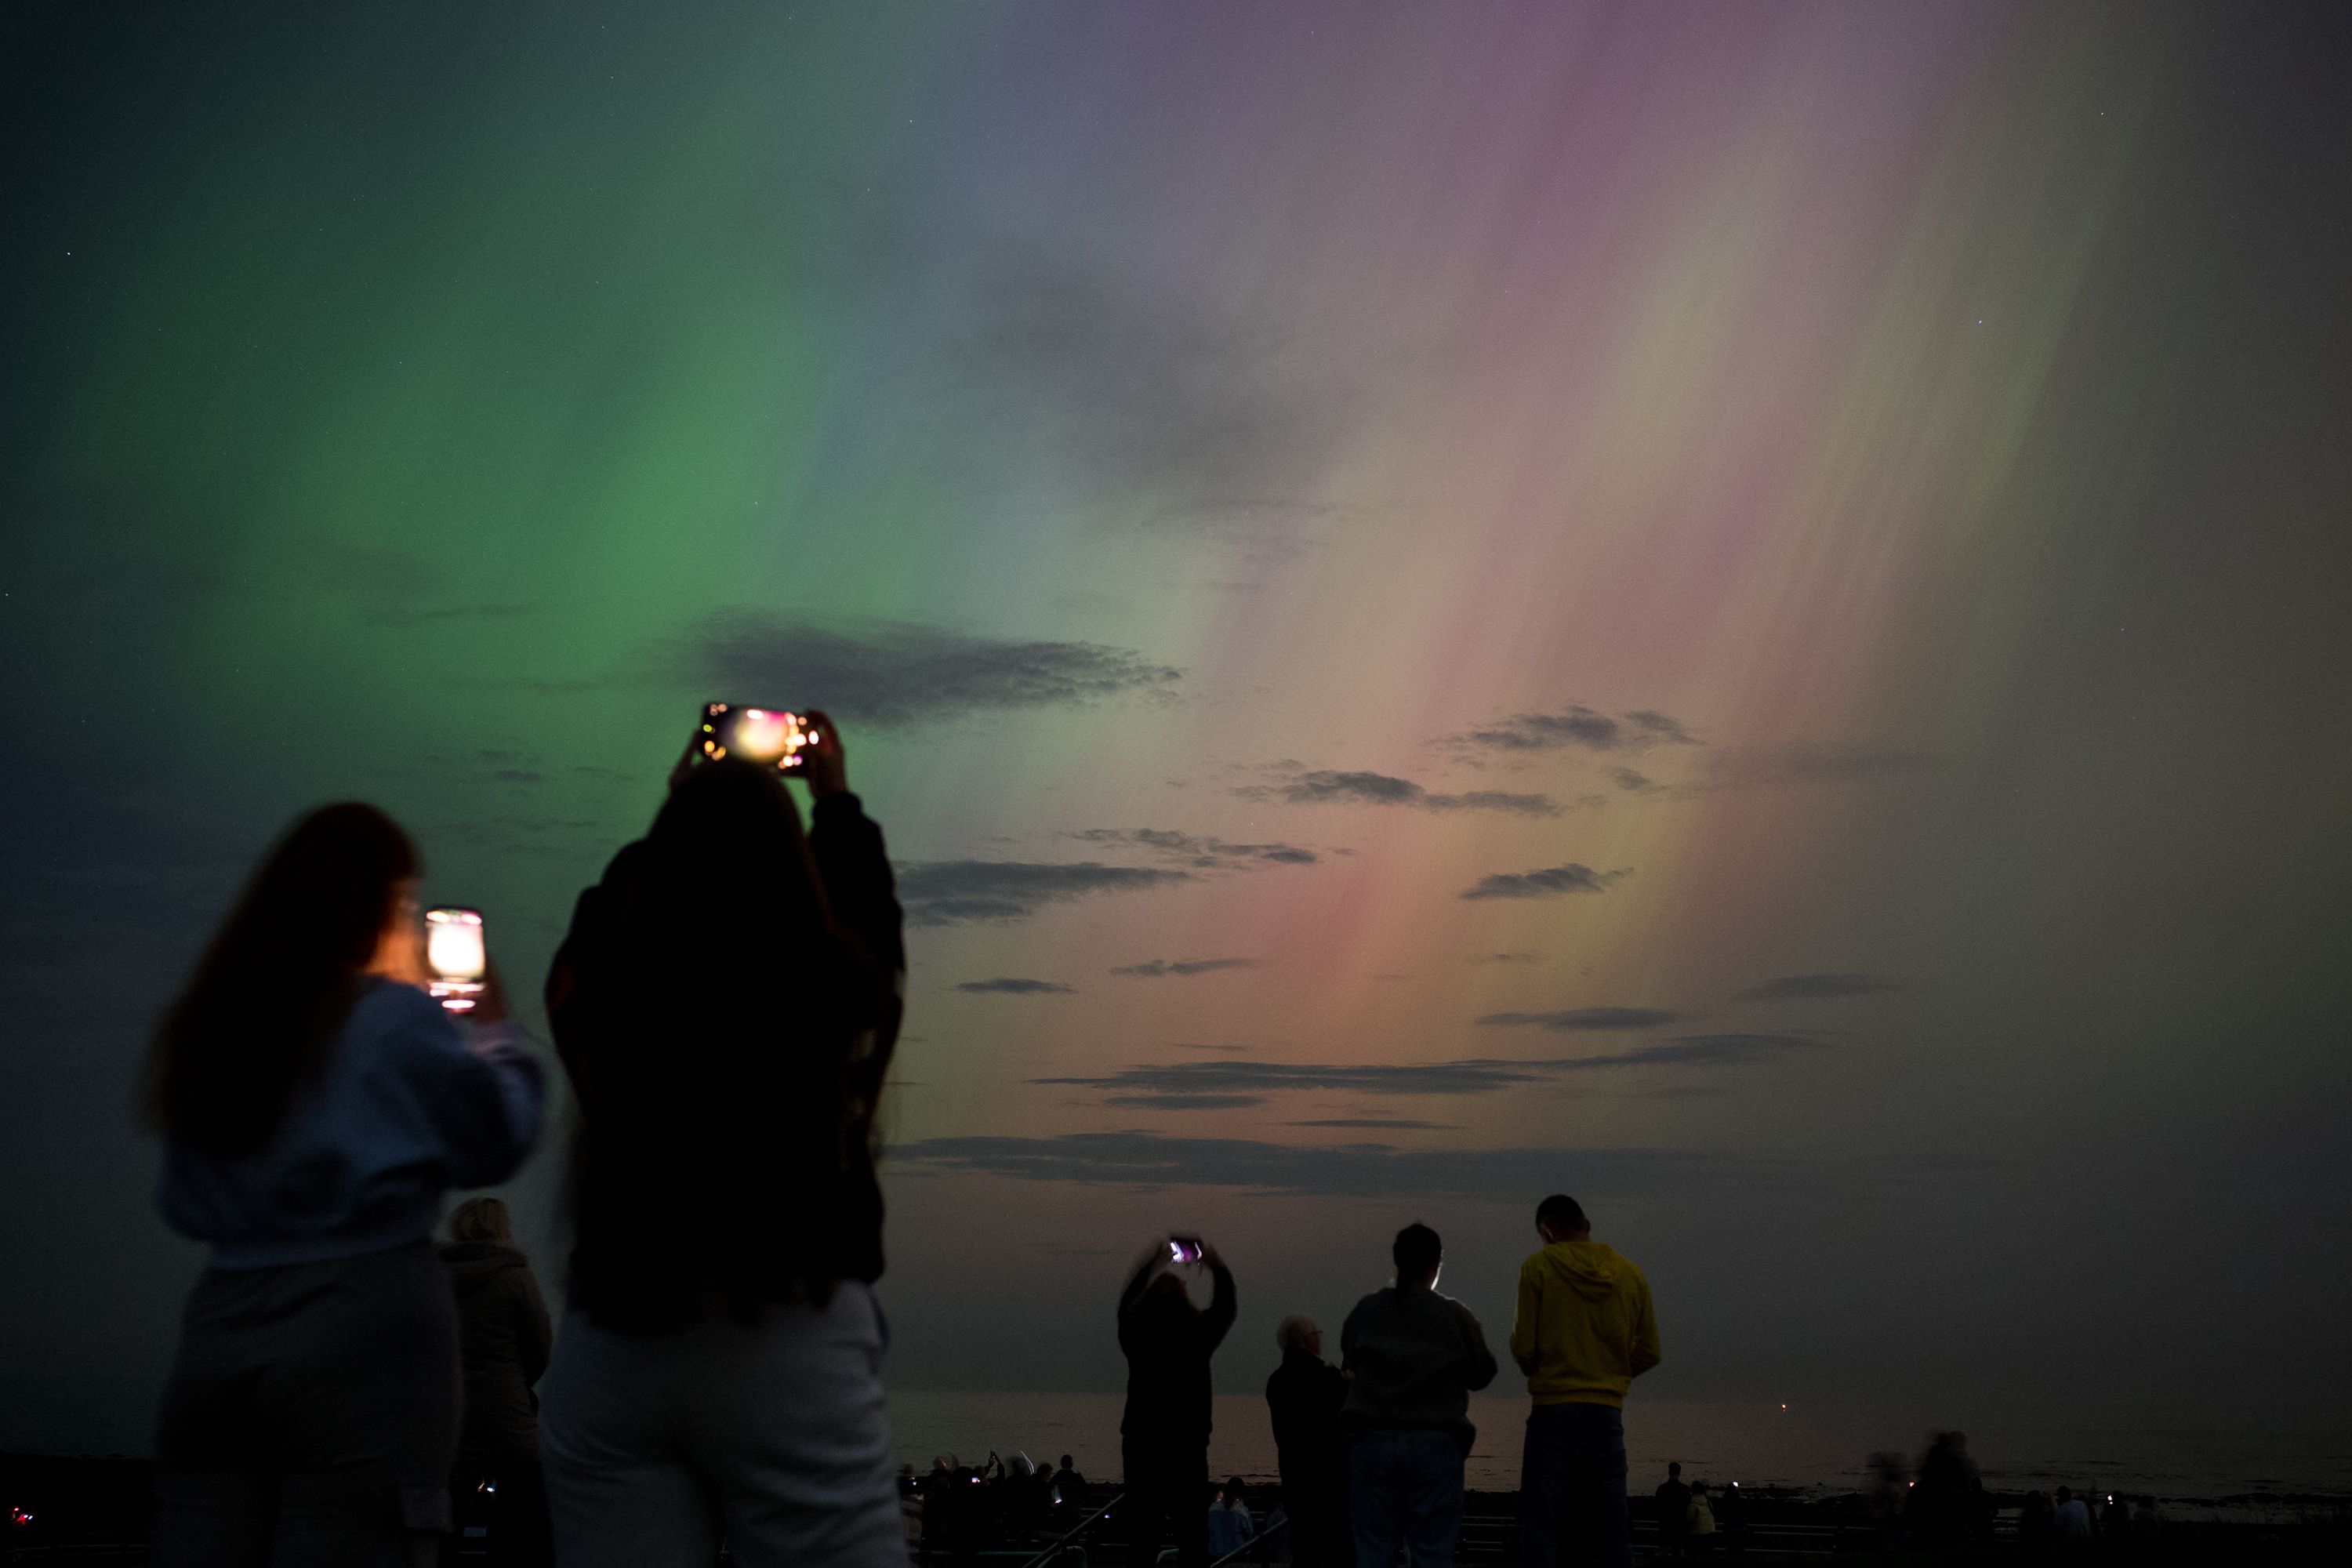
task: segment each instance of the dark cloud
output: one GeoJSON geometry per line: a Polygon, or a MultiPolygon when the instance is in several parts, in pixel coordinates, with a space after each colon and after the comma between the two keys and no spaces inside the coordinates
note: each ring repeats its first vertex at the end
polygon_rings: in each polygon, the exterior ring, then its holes
{"type": "Polygon", "coordinates": [[[1313,770],[1274,784],[1240,786],[1234,792],[1244,798],[1304,805],[1349,804],[1405,806],[1435,811],[1491,811],[1538,816],[1557,816],[1562,808],[1546,795],[1480,791],[1457,794],[1433,793],[1412,781],[1366,771],[1313,770]]]}
{"type": "Polygon", "coordinates": [[[886,727],[975,711],[1086,704],[1121,694],[1166,692],[1181,673],[1129,650],[1087,643],[1003,640],[959,635],[926,626],[878,624],[850,629],[778,620],[743,611],[711,616],[697,640],[695,675],[732,696],[821,706],[841,719],[886,727]]]}
{"type": "Polygon", "coordinates": [[[1462,900],[1532,899],[1573,894],[1599,894],[1632,873],[1624,868],[1598,873],[1587,866],[1574,862],[1518,873],[1490,874],[1459,895],[1462,900]]]}
{"type": "Polygon", "coordinates": [[[1105,893],[1143,890],[1193,880],[1193,872],[1172,868],[1111,866],[1097,862],[1046,863],[966,860],[908,863],[898,868],[898,890],[909,925],[931,927],[975,921],[1004,921],[1030,917],[1045,905],[1105,893]]]}
{"type": "Polygon", "coordinates": [[[1265,1097],[1252,1094],[1207,1092],[1149,1093],[1108,1096],[1102,1102],[1108,1106],[1119,1108],[1166,1110],[1212,1110],[1247,1108],[1265,1103],[1265,1097]]]}
{"type": "Polygon", "coordinates": [[[1750,1065],[1793,1053],[1827,1049],[1824,1042],[1799,1036],[1743,1033],[1677,1037],[1675,1040],[1649,1044],[1602,1056],[1559,1059],[1548,1065],[1560,1071],[1576,1071],[1654,1067],[1724,1067],[1750,1065]]]}
{"type": "Polygon", "coordinates": [[[1481,1026],[1533,1026],[1557,1032],[1623,1030],[1653,1027],[1677,1021],[1683,1015],[1664,1010],[1613,1006],[1595,1006],[1541,1013],[1507,1012],[1485,1015],[1475,1021],[1481,1026]]]}
{"type": "Polygon", "coordinates": [[[1427,1094],[1452,1095],[1488,1093],[1518,1083],[1540,1081],[1551,1067],[1550,1063],[1470,1059],[1437,1063],[1321,1065],[1240,1060],[1137,1066],[1103,1077],[1053,1077],[1031,1080],[1038,1084],[1069,1085],[1133,1093],[1265,1093],[1287,1090],[1339,1090],[1392,1095],[1427,1094]]]}
{"type": "Polygon", "coordinates": [[[1073,994],[1076,988],[1070,985],[1030,978],[1012,977],[996,977],[989,979],[959,983],[953,988],[959,992],[971,994],[1073,994]]]}
{"type": "Polygon", "coordinates": [[[1459,1124],[1445,1124],[1410,1119],[1368,1118],[1334,1118],[1289,1121],[1284,1124],[1291,1127],[1354,1130],[1430,1131],[1461,1131],[1459,1124]]]}
{"type": "MultiPolygon", "coordinates": [[[[1031,1079],[1035,1084],[1087,1088],[1160,1100],[1170,1096],[1242,1094],[1259,1097],[1285,1091],[1343,1091],[1378,1095],[1480,1095],[1578,1072],[1654,1067],[1723,1067],[1750,1065],[1790,1053],[1825,1048],[1821,1042],[1803,1037],[1769,1034],[1721,1034],[1681,1037],[1597,1056],[1526,1059],[1471,1058],[1416,1064],[1291,1064],[1243,1059],[1140,1065],[1103,1076],[1058,1076],[1031,1079]]],[[[1502,1015],[1493,1019],[1541,1022],[1549,1015],[1502,1015]]],[[[1591,1026],[1637,1027],[1640,1024],[1591,1026]]]]}
{"type": "Polygon", "coordinates": [[[1523,713],[1454,738],[1456,742],[1505,751],[1548,751],[1571,747],[1601,752],[1623,750],[1637,751],[1661,744],[1696,744],[1699,743],[1679,721],[1657,710],[1643,710],[1612,717],[1580,704],[1556,713],[1523,713]]]}
{"type": "Polygon", "coordinates": [[[1203,869],[1256,862],[1281,864],[1315,864],[1318,858],[1316,851],[1285,843],[1237,843],[1171,830],[1095,828],[1073,832],[1067,837],[1088,843],[1135,845],[1203,869]]]}
{"type": "Polygon", "coordinates": [[[1502,963],[1523,963],[1538,962],[1539,955],[1531,952],[1514,951],[1472,955],[1464,962],[1474,964],[1502,963]]]}
{"type": "Polygon", "coordinates": [[[503,768],[496,771],[492,776],[499,782],[536,784],[545,782],[545,775],[538,771],[518,768],[503,768]]]}
{"type": "Polygon", "coordinates": [[[1828,973],[1781,976],[1738,993],[1739,999],[1761,1001],[1793,1000],[1834,1000],[1900,989],[1902,984],[1890,978],[1863,973],[1828,973]]]}
{"type": "Polygon", "coordinates": [[[1226,970],[1256,967],[1257,961],[1242,958],[1221,958],[1169,962],[1158,959],[1137,964],[1113,967],[1108,971],[1112,975],[1141,978],[1182,977],[1226,970]]]}
{"type": "Polygon", "coordinates": [[[888,1153],[898,1167],[1094,1184],[1222,1186],[1265,1192],[1339,1196],[1472,1198],[1521,1204],[1528,1194],[1556,1191],[1640,1196],[1852,1181],[1852,1173],[1827,1161],[1642,1148],[1399,1149],[1381,1142],[1297,1147],[1252,1140],[1164,1136],[1141,1130],[1033,1138],[1001,1136],[941,1137],[895,1146],[888,1153]]]}
{"type": "Polygon", "coordinates": [[[1621,791],[1636,794],[1654,794],[1666,793],[1666,787],[1656,783],[1633,768],[1619,765],[1611,771],[1612,780],[1621,791]]]}

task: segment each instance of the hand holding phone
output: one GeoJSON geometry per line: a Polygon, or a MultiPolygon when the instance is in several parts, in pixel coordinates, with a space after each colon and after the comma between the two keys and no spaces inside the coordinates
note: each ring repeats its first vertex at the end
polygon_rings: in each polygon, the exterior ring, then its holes
{"type": "Polygon", "coordinates": [[[820,739],[810,717],[788,710],[721,702],[706,703],[699,731],[702,755],[713,761],[731,756],[772,765],[787,774],[802,772],[805,752],[820,739]]]}
{"type": "Polygon", "coordinates": [[[475,1014],[489,987],[489,970],[482,917],[478,910],[444,905],[425,911],[425,958],[428,992],[450,1013],[460,1016],[475,1014]]]}
{"type": "Polygon", "coordinates": [[[1206,1246],[1200,1237],[1193,1236],[1171,1236],[1168,1243],[1171,1263],[1177,1265],[1191,1265],[1200,1263],[1206,1255],[1206,1246]]]}

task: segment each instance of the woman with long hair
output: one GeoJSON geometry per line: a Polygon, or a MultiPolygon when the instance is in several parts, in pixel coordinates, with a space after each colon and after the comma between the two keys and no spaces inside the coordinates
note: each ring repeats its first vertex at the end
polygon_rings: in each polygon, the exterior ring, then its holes
{"type": "Polygon", "coordinates": [[[548,978],[549,1016],[580,1107],[569,1206],[573,1232],[566,1316],[542,1391],[541,1441],[559,1560],[570,1568],[709,1562],[723,1534],[737,1563],[903,1568],[906,1550],[879,1381],[886,1331],[869,1285],[882,1273],[882,1203],[874,1166],[876,1106],[897,1036],[904,965],[900,914],[880,833],[848,791],[838,734],[824,714],[809,716],[821,739],[802,755],[814,805],[807,833],[776,769],[740,759],[682,764],[647,837],[620,850],[599,884],[586,890],[548,978]]]}
{"type": "Polygon", "coordinates": [[[372,805],[342,803],[299,819],[264,860],[155,1032],[143,1092],[146,1120],[166,1141],[159,1206],[173,1229],[211,1245],[210,1261],[189,1298],[158,1421],[154,1563],[220,1565],[312,1562],[404,1568],[434,1562],[449,1519],[447,1476],[457,1436],[459,1369],[455,1302],[429,1238],[446,1189],[502,1182],[520,1164],[537,1135],[543,1082],[538,1063],[513,1037],[493,971],[469,1041],[425,989],[415,889],[420,857],[399,826],[372,805]]]}

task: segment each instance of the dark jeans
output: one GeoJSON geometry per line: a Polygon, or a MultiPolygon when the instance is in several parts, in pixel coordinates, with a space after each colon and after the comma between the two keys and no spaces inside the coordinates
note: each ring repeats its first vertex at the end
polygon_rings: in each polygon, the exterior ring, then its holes
{"type": "Polygon", "coordinates": [[[1173,1537],[1179,1568],[1203,1568],[1207,1562],[1207,1514],[1209,1490],[1205,1437],[1186,1442],[1122,1442],[1125,1500],[1118,1506],[1125,1516],[1128,1563],[1135,1568],[1153,1568],[1164,1530],[1173,1537]]]}
{"type": "Polygon", "coordinates": [[[1558,1563],[1589,1559],[1612,1568],[1629,1568],[1633,1561],[1622,1412],[1614,1406],[1591,1404],[1557,1404],[1533,1406],[1527,1424],[1523,1455],[1521,1559],[1524,1568],[1555,1568],[1558,1563]]]}
{"type": "Polygon", "coordinates": [[[1409,1549],[1412,1568],[1448,1568],[1454,1559],[1463,1509],[1464,1454],[1454,1435],[1444,1431],[1374,1429],[1358,1437],[1351,1447],[1349,1492],[1359,1568],[1392,1568],[1401,1542],[1409,1549]]]}
{"type": "Polygon", "coordinates": [[[336,1564],[340,1568],[423,1568],[436,1562],[450,1519],[449,1470],[457,1446],[460,1392],[457,1313],[446,1270],[430,1245],[422,1241],[386,1252],[312,1264],[247,1269],[206,1269],[184,1310],[178,1351],[163,1396],[156,1443],[156,1513],[149,1561],[159,1568],[258,1568],[264,1564],[336,1564]]]}

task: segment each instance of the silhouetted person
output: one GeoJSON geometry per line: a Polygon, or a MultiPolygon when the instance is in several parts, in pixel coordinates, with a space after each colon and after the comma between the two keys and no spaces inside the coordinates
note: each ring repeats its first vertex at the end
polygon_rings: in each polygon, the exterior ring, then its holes
{"type": "Polygon", "coordinates": [[[2092,1517],[2087,1503],[2074,1495],[2070,1488],[2062,1486],[2056,1489],[2053,1521],[2059,1542],[2063,1547],[2074,1548],[2084,1546],[2090,1542],[2093,1532],[2092,1517]]]}
{"type": "Polygon", "coordinates": [[[899,910],[881,833],[848,791],[838,731],[823,714],[808,715],[821,739],[799,754],[814,804],[807,831],[777,769],[739,758],[682,764],[646,837],[622,849],[580,904],[548,977],[549,1015],[578,1100],[568,1308],[542,1392],[541,1437],[559,1559],[568,1568],[710,1562],[722,1531],[737,1564],[814,1563],[902,1568],[906,1553],[882,1392],[885,1329],[870,1285],[883,1271],[883,1204],[874,1165],[876,1108],[897,1037],[904,963],[899,910]]]}
{"type": "Polygon", "coordinates": [[[265,858],[158,1027],[146,1073],[145,1114],[167,1142],[159,1204],[173,1229],[211,1244],[210,1262],[189,1297],[158,1420],[152,1563],[215,1568],[269,1563],[400,1568],[433,1561],[449,1524],[448,1475],[458,1436],[459,1373],[457,1310],[428,1237],[447,1188],[492,1184],[514,1173],[537,1137],[542,1071],[506,1023],[504,994],[493,970],[465,1032],[424,989],[417,852],[403,830],[374,806],[346,803],[303,816],[265,858]]]}
{"type": "Polygon", "coordinates": [[[1073,1455],[1064,1454],[1059,1460],[1060,1476],[1058,1484],[1066,1489],[1082,1489],[1087,1484],[1085,1478],[1075,1467],[1073,1455]]]}
{"type": "Polygon", "coordinates": [[[546,1369],[552,1336],[551,1320],[524,1255],[514,1247],[509,1211],[500,1200],[485,1196],[462,1203],[449,1217],[450,1241],[439,1248],[458,1307],[465,1414],[451,1482],[457,1516],[482,1520],[492,1562],[538,1565],[551,1560],[551,1547],[537,1436],[537,1399],[531,1389],[546,1369]]]}
{"type": "Polygon", "coordinates": [[[1589,1220],[1574,1198],[1555,1194],[1539,1204],[1535,1223],[1544,1246],[1522,1262],[1509,1349],[1527,1378],[1531,1402],[1523,1450],[1521,1560],[1527,1568],[1556,1568],[1564,1541],[1591,1551],[1612,1568],[1629,1568],[1632,1552],[1622,1405],[1632,1379],[1659,1363],[1660,1346],[1648,1283],[1639,1268],[1607,1246],[1591,1241],[1589,1220]]]}
{"type": "Polygon", "coordinates": [[[1129,1563],[1155,1563],[1163,1530],[1173,1536],[1180,1568],[1201,1568],[1207,1560],[1205,1500],[1208,1495],[1207,1446],[1212,1426],[1211,1359],[1235,1319],[1236,1297],[1232,1273],[1214,1248],[1204,1247],[1199,1261],[1213,1276],[1212,1301],[1204,1310],[1192,1304],[1181,1278],[1171,1270],[1176,1262],[1173,1237],[1157,1243],[1139,1263],[1122,1291],[1118,1309],[1118,1337],[1129,1369],[1121,1426],[1129,1563]]]}
{"type": "Polygon", "coordinates": [[[1223,1485],[1210,1502],[1204,1526],[1208,1540],[1207,1550],[1213,1561],[1241,1551],[1255,1536],[1255,1521],[1248,1506],[1243,1482],[1236,1476],[1223,1485]]]}
{"type": "Polygon", "coordinates": [[[1265,1394],[1277,1451],[1291,1560],[1301,1568],[1352,1568],[1354,1558],[1352,1526],[1348,1509],[1348,1452],[1339,1420],[1349,1384],[1340,1371],[1324,1361],[1321,1331],[1309,1318],[1294,1316],[1284,1319],[1276,1333],[1283,1362],[1266,1381],[1265,1394]]]}
{"type": "Polygon", "coordinates": [[[1692,1483],[1685,1512],[1685,1535],[1688,1547],[1694,1555],[1709,1556],[1715,1548],[1717,1527],[1706,1483],[1702,1480],[1692,1483]]]}
{"type": "Polygon", "coordinates": [[[1681,1480],[1682,1465],[1669,1463],[1667,1479],[1657,1487],[1654,1494],[1659,1553],[1664,1557],[1679,1556],[1684,1550],[1687,1533],[1686,1515],[1691,1489],[1681,1480]]]}
{"type": "Polygon", "coordinates": [[[1391,1568],[1401,1543],[1408,1550],[1413,1568],[1444,1568],[1453,1562],[1463,1507],[1464,1462],[1475,1436],[1466,1414],[1468,1394],[1489,1384],[1498,1371],[1477,1321],[1465,1306],[1435,1291],[1443,1260],[1442,1239],[1426,1225],[1413,1224],[1398,1232],[1392,1245],[1394,1284],[1361,1298],[1342,1327],[1343,1366],[1352,1376],[1341,1420],[1350,1440],[1349,1500],[1358,1563],[1364,1568],[1391,1568]]]}
{"type": "Polygon", "coordinates": [[[1967,1454],[1965,1435],[1958,1432],[1937,1433],[1919,1466],[1917,1483],[1912,1502],[1915,1537],[1928,1544],[1955,1542],[1973,1537],[1982,1487],[1976,1466],[1967,1454]]]}

